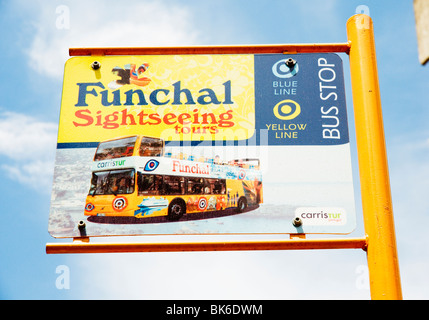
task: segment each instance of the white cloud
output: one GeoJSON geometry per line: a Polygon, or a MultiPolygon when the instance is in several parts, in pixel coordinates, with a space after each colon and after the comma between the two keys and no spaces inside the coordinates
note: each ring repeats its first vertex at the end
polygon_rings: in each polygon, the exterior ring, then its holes
{"type": "Polygon", "coordinates": [[[49,161],[40,161],[36,160],[23,164],[16,163],[13,165],[2,165],[1,168],[6,171],[7,175],[12,179],[16,180],[21,183],[29,186],[38,191],[45,193],[49,193],[51,189],[52,179],[50,179],[52,176],[52,168],[53,162],[49,161]]]}
{"type": "Polygon", "coordinates": [[[170,6],[160,1],[130,1],[125,4],[117,1],[79,1],[73,2],[68,5],[56,4],[47,5],[38,1],[30,7],[26,6],[27,10],[37,9],[39,15],[33,23],[36,33],[27,51],[30,66],[40,74],[57,79],[62,78],[64,63],[69,58],[68,49],[72,47],[131,47],[154,46],[181,46],[195,44],[198,34],[192,23],[192,16],[185,6],[170,6]],[[64,15],[69,15],[69,19],[64,19],[64,15]]]}
{"type": "MultiPolygon", "coordinates": [[[[84,1],[63,2],[25,1],[14,2],[15,14],[28,18],[27,25],[31,25],[35,33],[24,52],[28,55],[28,65],[39,74],[58,80],[62,79],[64,64],[69,57],[68,49],[72,47],[122,47],[191,45],[199,34],[192,27],[192,18],[185,6],[169,6],[160,1],[130,1],[126,3],[114,1],[96,1],[84,1]]],[[[40,121],[22,114],[6,112],[0,115],[0,155],[5,156],[11,161],[3,163],[0,167],[10,178],[38,189],[51,186],[52,180],[53,163],[56,141],[57,125],[40,121]]]]}
{"type": "Polygon", "coordinates": [[[0,168],[12,179],[39,190],[49,190],[52,182],[52,177],[55,147],[56,145],[57,125],[47,122],[43,122],[28,116],[11,112],[0,113],[0,156],[5,157],[10,161],[4,161],[0,168]]]}
{"type": "Polygon", "coordinates": [[[55,145],[57,129],[57,125],[52,123],[39,121],[36,119],[22,114],[11,112],[5,112],[0,114],[0,153],[14,160],[25,160],[44,159],[52,155],[48,151],[55,145]]]}

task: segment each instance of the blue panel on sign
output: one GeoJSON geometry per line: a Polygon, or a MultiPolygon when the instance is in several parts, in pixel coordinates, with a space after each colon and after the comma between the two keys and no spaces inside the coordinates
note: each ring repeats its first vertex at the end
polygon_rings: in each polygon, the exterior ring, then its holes
{"type": "Polygon", "coordinates": [[[349,141],[342,62],[339,55],[329,53],[325,54],[310,54],[288,55],[277,54],[267,55],[255,55],[255,99],[257,144],[264,145],[333,145],[345,144],[349,141]]]}

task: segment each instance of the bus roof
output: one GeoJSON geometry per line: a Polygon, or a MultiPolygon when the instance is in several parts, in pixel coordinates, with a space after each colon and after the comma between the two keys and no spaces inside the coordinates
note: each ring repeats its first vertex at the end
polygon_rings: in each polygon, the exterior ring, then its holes
{"type": "Polygon", "coordinates": [[[164,153],[164,141],[163,139],[140,135],[131,135],[129,136],[124,136],[111,139],[100,142],[96,150],[94,157],[94,161],[126,157],[139,155],[142,156],[162,156],[164,153]]]}

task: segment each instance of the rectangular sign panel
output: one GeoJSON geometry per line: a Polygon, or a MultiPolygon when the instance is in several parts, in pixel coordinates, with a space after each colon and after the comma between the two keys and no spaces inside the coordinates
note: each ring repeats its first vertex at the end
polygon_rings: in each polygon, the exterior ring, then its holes
{"type": "Polygon", "coordinates": [[[121,56],[74,57],[66,61],[49,225],[49,233],[55,237],[164,234],[253,233],[351,233],[355,227],[354,197],[342,62],[338,55],[330,53],[316,54],[207,55],[121,56]]]}

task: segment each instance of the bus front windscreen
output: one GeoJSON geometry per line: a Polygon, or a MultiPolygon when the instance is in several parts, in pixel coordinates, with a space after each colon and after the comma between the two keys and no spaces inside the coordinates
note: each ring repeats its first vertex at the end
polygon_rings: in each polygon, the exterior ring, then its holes
{"type": "Polygon", "coordinates": [[[129,137],[121,139],[113,140],[109,141],[101,142],[98,147],[95,154],[94,161],[117,158],[122,157],[132,156],[137,138],[137,136],[132,136],[134,137],[129,137]]]}
{"type": "Polygon", "coordinates": [[[126,169],[124,170],[115,170],[107,171],[93,172],[92,177],[90,190],[88,195],[107,195],[130,194],[134,192],[135,184],[135,169],[126,169]]]}

